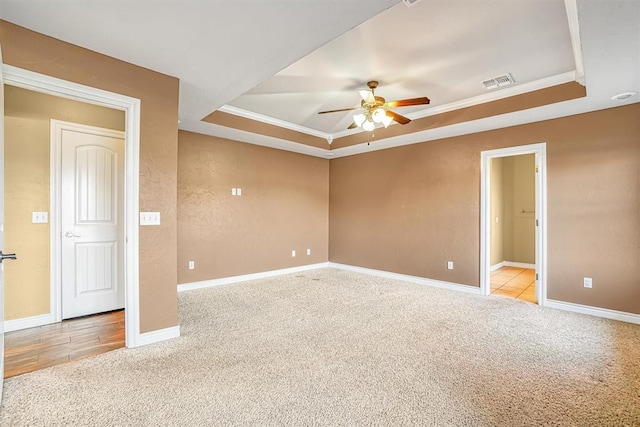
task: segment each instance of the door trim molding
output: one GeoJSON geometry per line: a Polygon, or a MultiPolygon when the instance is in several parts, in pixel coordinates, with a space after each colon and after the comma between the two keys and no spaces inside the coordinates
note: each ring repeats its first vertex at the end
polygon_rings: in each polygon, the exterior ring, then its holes
{"type": "MultiPolygon", "coordinates": [[[[50,311],[56,322],[62,321],[63,314],[62,305],[63,296],[61,267],[62,263],[62,201],[61,177],[62,171],[62,131],[67,130],[120,139],[125,139],[124,132],[103,128],[54,119],[50,119],[50,245],[50,268],[51,274],[50,311]]],[[[118,244],[125,246],[126,237],[124,233],[118,237],[118,244]]],[[[119,265],[117,269],[123,269],[124,274],[124,265],[119,265]]]]}
{"type": "Polygon", "coordinates": [[[538,170],[535,177],[536,187],[535,205],[536,219],[539,223],[535,230],[536,252],[536,262],[535,266],[538,277],[536,284],[536,298],[540,306],[546,306],[547,287],[547,186],[546,163],[546,143],[540,143],[485,151],[481,151],[481,185],[480,214],[481,218],[480,243],[480,287],[481,295],[490,295],[490,242],[491,219],[490,210],[491,204],[490,193],[491,159],[528,154],[535,154],[535,164],[538,170]]]}
{"type": "Polygon", "coordinates": [[[141,103],[139,99],[71,82],[4,64],[2,68],[4,83],[30,90],[68,98],[120,110],[125,112],[125,200],[124,204],[125,250],[124,270],[125,274],[125,336],[126,346],[130,348],[142,345],[139,316],[139,236],[138,221],[139,199],[139,162],[140,140],[140,109],[141,103]]]}

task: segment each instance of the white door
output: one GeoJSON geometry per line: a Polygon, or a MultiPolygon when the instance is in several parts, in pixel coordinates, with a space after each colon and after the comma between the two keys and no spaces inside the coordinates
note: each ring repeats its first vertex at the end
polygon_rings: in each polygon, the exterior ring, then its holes
{"type": "Polygon", "coordinates": [[[60,203],[62,315],[64,319],[124,308],[125,297],[123,268],[124,256],[123,199],[124,189],[124,133],[68,123],[63,123],[59,134],[60,160],[60,203]]]}

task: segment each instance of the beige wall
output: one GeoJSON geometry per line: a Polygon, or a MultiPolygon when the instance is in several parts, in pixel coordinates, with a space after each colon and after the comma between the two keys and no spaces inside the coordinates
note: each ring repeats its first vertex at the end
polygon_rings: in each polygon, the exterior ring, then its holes
{"type": "Polygon", "coordinates": [[[328,160],[187,132],[180,131],[178,163],[178,283],[187,283],[324,262],[328,261],[328,218],[329,164],[328,160]],[[231,196],[231,188],[242,188],[242,196],[231,196]],[[188,261],[195,261],[195,269],[188,270],[188,261]],[[296,258],[291,257],[291,250],[296,250],[296,258]],[[306,249],[311,249],[311,255],[306,255],[306,249]]]}
{"type": "Polygon", "coordinates": [[[640,314],[640,262],[640,222],[638,218],[640,198],[640,104],[481,133],[440,140],[331,160],[330,171],[330,261],[479,286],[480,151],[489,149],[543,142],[547,142],[548,191],[548,298],[640,314]],[[593,289],[583,288],[584,276],[593,277],[593,289]],[[447,260],[455,261],[455,270],[446,270],[447,260]]]}
{"type": "Polygon", "coordinates": [[[503,193],[504,209],[503,260],[524,263],[535,264],[535,154],[512,156],[503,158],[503,193]]]}
{"type": "Polygon", "coordinates": [[[490,224],[491,230],[490,241],[490,263],[492,266],[505,261],[504,250],[504,201],[503,178],[503,166],[504,158],[493,158],[491,161],[491,177],[490,224]]]}
{"type": "Polygon", "coordinates": [[[4,63],[32,71],[139,99],[141,100],[140,149],[140,194],[139,199],[141,211],[160,211],[162,220],[162,226],[141,227],[139,233],[139,251],[140,329],[143,333],[177,325],[176,214],[178,98],[179,84],[178,79],[168,76],[45,36],[4,21],[0,21],[0,38],[4,63]]]}
{"type": "Polygon", "coordinates": [[[32,211],[50,212],[50,118],[117,130],[124,130],[124,112],[31,91],[11,86],[5,86],[5,166],[4,170],[5,184],[5,246],[19,255],[19,262],[5,263],[5,320],[15,319],[50,313],[50,231],[49,224],[32,224],[32,211]]]}

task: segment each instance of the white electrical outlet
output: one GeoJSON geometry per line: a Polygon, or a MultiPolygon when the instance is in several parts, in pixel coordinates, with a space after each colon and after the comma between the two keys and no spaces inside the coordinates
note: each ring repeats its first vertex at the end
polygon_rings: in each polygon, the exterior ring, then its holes
{"type": "Polygon", "coordinates": [[[32,223],[48,223],[48,212],[32,212],[32,223]]]}
{"type": "Polygon", "coordinates": [[[311,250],[309,247],[307,250],[307,255],[311,255],[311,250]]]}
{"type": "Polygon", "coordinates": [[[237,192],[236,190],[237,196],[241,196],[242,194],[242,190],[241,188],[237,188],[237,192]]]}
{"type": "Polygon", "coordinates": [[[447,269],[449,270],[453,270],[454,266],[454,265],[453,261],[448,261],[447,264],[447,269]]]}
{"type": "Polygon", "coordinates": [[[584,277],[584,287],[587,288],[592,288],[592,278],[588,277],[584,277]]]}
{"type": "Polygon", "coordinates": [[[195,262],[193,261],[189,261],[188,266],[189,269],[192,270],[195,268],[195,262]]]}
{"type": "Polygon", "coordinates": [[[297,256],[296,255],[296,251],[294,250],[292,250],[291,255],[293,257],[297,256]]]}
{"type": "Polygon", "coordinates": [[[237,190],[236,188],[232,188],[231,191],[231,195],[234,196],[237,194],[237,190]]]}

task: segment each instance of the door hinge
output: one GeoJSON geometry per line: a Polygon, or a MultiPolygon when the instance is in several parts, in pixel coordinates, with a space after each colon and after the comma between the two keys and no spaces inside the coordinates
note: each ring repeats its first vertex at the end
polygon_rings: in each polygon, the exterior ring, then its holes
{"type": "Polygon", "coordinates": [[[535,222],[536,226],[539,226],[539,221],[537,218],[535,222]]]}
{"type": "Polygon", "coordinates": [[[538,273],[536,273],[535,278],[536,282],[539,278],[538,275],[538,273]]]}
{"type": "Polygon", "coordinates": [[[538,173],[538,166],[535,167],[535,172],[538,173]]]}

